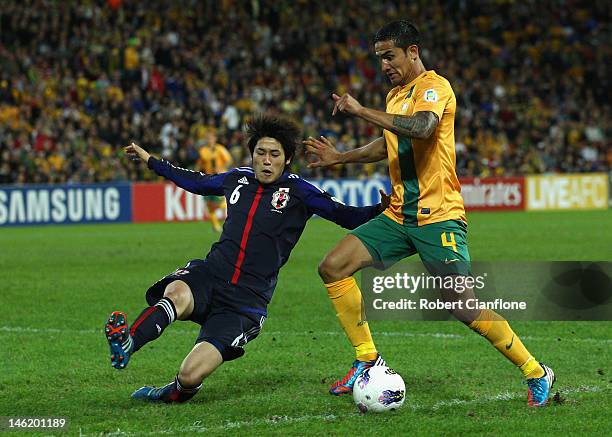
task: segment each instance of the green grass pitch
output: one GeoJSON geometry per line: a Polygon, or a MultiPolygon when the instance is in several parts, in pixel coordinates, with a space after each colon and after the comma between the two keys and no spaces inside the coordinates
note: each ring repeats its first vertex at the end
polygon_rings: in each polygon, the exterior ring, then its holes
{"type": "MultiPolygon", "coordinates": [[[[336,398],[327,394],[328,384],[348,370],[354,354],[340,327],[315,270],[321,258],[346,232],[322,220],[312,220],[281,275],[264,330],[242,359],[225,364],[205,382],[203,390],[190,403],[182,405],[152,405],[130,400],[130,392],[144,384],[164,384],[171,380],[198,333],[198,326],[181,321],[168,328],[162,337],[137,353],[124,372],[111,368],[101,327],[111,310],[126,310],[131,321],[145,305],[143,292],[154,281],[193,258],[203,257],[216,237],[207,223],[58,226],[0,229],[1,320],[0,325],[0,416],[67,416],[70,420],[69,435],[190,435],[200,433],[211,435],[430,435],[479,434],[489,435],[608,434],[611,428],[612,384],[612,324],[608,322],[520,322],[512,325],[533,354],[553,367],[559,377],[554,391],[560,391],[562,400],[540,410],[526,407],[526,389],[518,371],[485,341],[457,322],[371,322],[374,338],[385,359],[406,379],[407,399],[403,409],[384,415],[359,415],[350,397],[336,398]]],[[[470,213],[469,250],[475,260],[612,260],[612,211],[559,213],[470,213]]]]}

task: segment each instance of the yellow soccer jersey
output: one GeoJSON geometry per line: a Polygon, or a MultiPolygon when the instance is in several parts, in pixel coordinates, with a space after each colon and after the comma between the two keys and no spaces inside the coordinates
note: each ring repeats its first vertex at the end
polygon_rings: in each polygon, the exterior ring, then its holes
{"type": "Polygon", "coordinates": [[[213,147],[205,146],[199,149],[199,160],[198,162],[200,170],[207,174],[215,174],[227,171],[232,162],[232,157],[226,148],[220,144],[216,144],[213,147]]]}
{"type": "Polygon", "coordinates": [[[438,116],[439,123],[433,135],[429,139],[424,140],[399,136],[387,130],[383,132],[387,149],[392,191],[391,204],[384,214],[398,223],[419,226],[442,221],[458,219],[466,222],[463,200],[460,193],[460,185],[455,171],[456,165],[454,130],[456,99],[449,82],[434,71],[426,71],[407,85],[393,88],[387,95],[386,113],[410,116],[419,111],[432,111],[438,116]]]}

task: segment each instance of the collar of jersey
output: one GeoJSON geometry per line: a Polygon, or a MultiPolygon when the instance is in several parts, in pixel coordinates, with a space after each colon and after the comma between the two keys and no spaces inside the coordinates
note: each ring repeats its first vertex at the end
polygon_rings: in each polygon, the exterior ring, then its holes
{"type": "Polygon", "coordinates": [[[400,87],[402,88],[400,89],[404,89],[412,87],[415,83],[426,75],[431,72],[435,73],[435,71],[433,70],[427,70],[425,71],[415,78],[408,84],[400,87]]]}

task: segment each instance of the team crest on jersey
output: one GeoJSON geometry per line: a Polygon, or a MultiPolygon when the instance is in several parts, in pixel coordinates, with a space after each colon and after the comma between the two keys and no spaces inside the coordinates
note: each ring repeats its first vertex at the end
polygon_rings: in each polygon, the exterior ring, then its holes
{"type": "Polygon", "coordinates": [[[273,193],[271,203],[274,208],[278,210],[286,207],[288,202],[290,198],[289,193],[288,195],[289,188],[279,188],[279,190],[273,193]]]}
{"type": "Polygon", "coordinates": [[[438,100],[438,96],[437,92],[433,89],[429,89],[425,91],[424,96],[424,100],[428,102],[437,102],[438,100]]]}

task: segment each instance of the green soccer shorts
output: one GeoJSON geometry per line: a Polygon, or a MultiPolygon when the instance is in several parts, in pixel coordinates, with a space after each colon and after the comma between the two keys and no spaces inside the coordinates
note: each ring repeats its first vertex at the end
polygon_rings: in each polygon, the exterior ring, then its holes
{"type": "Polygon", "coordinates": [[[375,218],[350,232],[360,239],[371,255],[375,263],[388,267],[403,259],[418,253],[430,273],[450,275],[470,275],[470,259],[467,242],[467,224],[460,220],[449,220],[420,226],[408,225],[401,225],[381,213],[375,218]]]}

